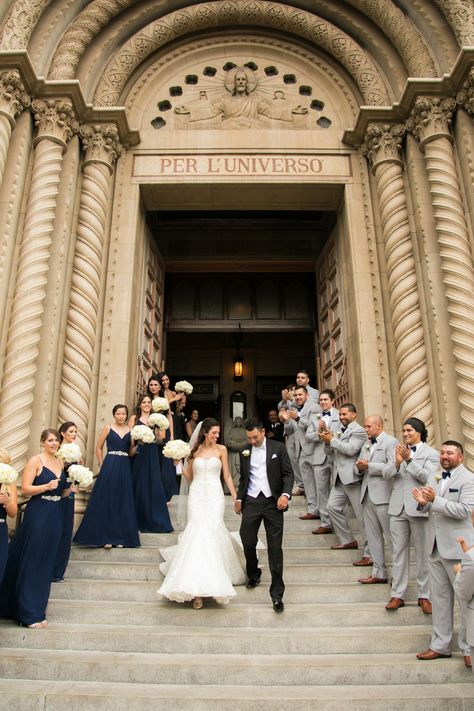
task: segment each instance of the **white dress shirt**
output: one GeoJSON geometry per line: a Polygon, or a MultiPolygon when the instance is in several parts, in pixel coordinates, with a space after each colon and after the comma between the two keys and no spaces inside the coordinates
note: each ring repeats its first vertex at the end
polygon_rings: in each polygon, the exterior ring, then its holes
{"type": "Polygon", "coordinates": [[[247,491],[247,495],[255,498],[262,492],[267,499],[273,495],[268,481],[266,463],[266,441],[265,439],[260,447],[253,446],[251,451],[249,471],[249,483],[247,491]]]}

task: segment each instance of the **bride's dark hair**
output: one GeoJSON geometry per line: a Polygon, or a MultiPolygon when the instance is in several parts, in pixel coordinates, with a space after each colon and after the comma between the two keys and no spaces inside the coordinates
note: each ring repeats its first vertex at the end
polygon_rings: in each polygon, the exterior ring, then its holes
{"type": "Polygon", "coordinates": [[[189,456],[189,460],[193,460],[194,456],[198,449],[204,441],[205,437],[213,427],[220,427],[219,422],[213,418],[205,418],[202,423],[200,431],[196,442],[191,451],[189,456]]]}

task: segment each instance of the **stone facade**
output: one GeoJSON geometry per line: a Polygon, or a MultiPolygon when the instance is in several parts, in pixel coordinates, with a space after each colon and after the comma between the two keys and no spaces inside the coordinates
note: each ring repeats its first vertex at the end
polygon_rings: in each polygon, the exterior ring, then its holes
{"type": "MultiPolygon", "coordinates": [[[[474,467],[474,354],[473,169],[474,5],[466,0],[407,1],[377,0],[270,2],[259,0],[155,3],[150,0],[93,0],[88,3],[13,0],[0,10],[0,210],[4,229],[0,238],[0,444],[9,449],[19,469],[36,450],[42,428],[70,418],[78,424],[80,441],[91,464],[96,431],[107,421],[113,403],[133,400],[141,366],[145,290],[152,243],[145,212],[160,206],[176,209],[258,209],[266,208],[334,210],[338,220],[331,237],[333,262],[339,285],[339,330],[334,336],[343,367],[336,375],[363,413],[382,412],[391,431],[399,432],[401,420],[412,413],[427,421],[434,445],[449,436],[465,442],[468,464],[474,467]]],[[[158,350],[154,361],[161,364],[166,354],[158,350]]],[[[155,324],[160,349],[162,324],[155,324]]],[[[319,276],[318,293],[326,291],[319,276]]]]}

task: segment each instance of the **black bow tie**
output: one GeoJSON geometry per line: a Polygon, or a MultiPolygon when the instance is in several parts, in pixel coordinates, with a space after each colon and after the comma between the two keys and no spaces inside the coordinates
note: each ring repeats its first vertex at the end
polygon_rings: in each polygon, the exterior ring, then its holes
{"type": "Polygon", "coordinates": [[[372,444],[376,444],[377,440],[377,438],[376,437],[372,437],[371,436],[370,441],[372,444]]]}
{"type": "Polygon", "coordinates": [[[450,478],[451,474],[451,471],[443,471],[442,474],[443,481],[445,479],[450,478]]]}
{"type": "Polygon", "coordinates": [[[415,446],[410,446],[411,451],[416,452],[417,447],[415,446]]]}
{"type": "Polygon", "coordinates": [[[342,434],[343,433],[346,431],[347,427],[348,426],[345,426],[341,427],[342,434]]]}
{"type": "Polygon", "coordinates": [[[330,411],[328,412],[322,412],[322,416],[325,417],[329,417],[331,416],[331,412],[330,411]]]}

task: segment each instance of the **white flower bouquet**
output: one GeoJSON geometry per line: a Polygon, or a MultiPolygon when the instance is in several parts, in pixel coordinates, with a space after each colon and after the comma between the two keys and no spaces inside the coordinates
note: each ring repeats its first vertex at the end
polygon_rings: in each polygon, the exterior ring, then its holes
{"type": "Polygon", "coordinates": [[[247,457],[251,456],[250,455],[250,450],[248,449],[244,449],[242,452],[242,456],[247,457]]]}
{"type": "Polygon", "coordinates": [[[135,425],[131,431],[131,436],[135,441],[139,441],[143,443],[151,443],[155,442],[155,436],[151,428],[145,425],[135,425]]]}
{"type": "Polygon", "coordinates": [[[68,474],[67,481],[73,484],[77,485],[82,489],[86,489],[90,487],[93,481],[93,474],[91,470],[84,466],[77,464],[72,464],[68,470],[68,474]]]}
{"type": "Polygon", "coordinates": [[[4,463],[0,463],[0,492],[9,494],[9,485],[14,483],[18,479],[18,474],[15,469],[8,464],[4,463]]]}
{"type": "Polygon", "coordinates": [[[56,457],[63,463],[72,463],[79,462],[82,458],[82,453],[80,448],[77,444],[73,443],[63,443],[60,447],[56,453],[56,457]]]}
{"type": "Polygon", "coordinates": [[[157,427],[163,431],[169,428],[169,423],[168,419],[165,415],[158,413],[152,413],[148,419],[148,427],[157,427]]]}
{"type": "Polygon", "coordinates": [[[171,459],[175,460],[179,460],[188,457],[190,453],[190,448],[188,444],[180,439],[171,440],[164,446],[163,451],[163,455],[171,459]]]}
{"type": "Polygon", "coordinates": [[[178,381],[175,385],[175,391],[178,393],[183,393],[187,395],[191,395],[193,391],[193,387],[188,381],[184,380],[180,381],[178,381]]]}
{"type": "Polygon", "coordinates": [[[153,399],[152,404],[152,408],[154,412],[165,412],[169,410],[169,402],[167,398],[159,397],[153,399]]]}

